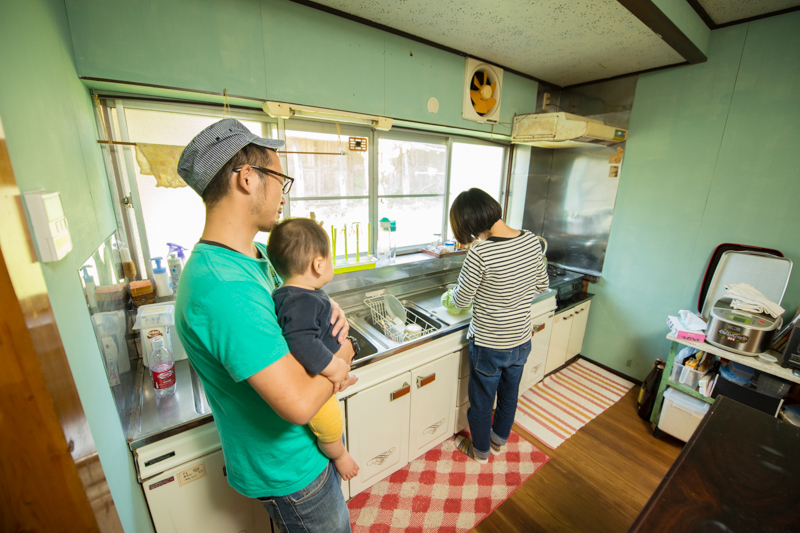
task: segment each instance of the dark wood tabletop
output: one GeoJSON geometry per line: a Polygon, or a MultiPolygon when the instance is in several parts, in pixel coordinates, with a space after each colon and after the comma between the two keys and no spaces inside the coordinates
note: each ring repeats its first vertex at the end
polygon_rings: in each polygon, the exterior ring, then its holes
{"type": "Polygon", "coordinates": [[[800,428],[727,398],[720,396],[703,419],[700,425],[631,527],[628,532],[781,532],[800,531],[800,428]]]}

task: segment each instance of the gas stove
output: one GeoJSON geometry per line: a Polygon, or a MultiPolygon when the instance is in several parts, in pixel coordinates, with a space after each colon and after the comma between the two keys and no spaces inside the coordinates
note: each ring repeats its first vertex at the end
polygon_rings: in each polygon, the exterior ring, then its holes
{"type": "Polygon", "coordinates": [[[552,265],[548,265],[548,275],[550,288],[556,290],[557,294],[556,298],[559,303],[570,298],[583,290],[583,275],[578,273],[569,271],[565,269],[552,265]]]}

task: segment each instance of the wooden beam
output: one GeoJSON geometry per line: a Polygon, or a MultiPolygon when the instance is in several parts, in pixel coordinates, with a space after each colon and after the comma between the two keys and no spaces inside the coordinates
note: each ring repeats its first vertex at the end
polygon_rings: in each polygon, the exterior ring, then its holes
{"type": "Polygon", "coordinates": [[[651,0],[617,0],[622,5],[661,38],[690,64],[706,63],[707,57],[651,0]]]}

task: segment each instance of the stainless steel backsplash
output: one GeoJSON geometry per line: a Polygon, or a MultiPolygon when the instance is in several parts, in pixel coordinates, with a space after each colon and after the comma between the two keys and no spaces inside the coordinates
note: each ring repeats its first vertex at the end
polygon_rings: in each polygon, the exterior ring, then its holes
{"type": "MultiPolygon", "coordinates": [[[[532,148],[523,222],[523,227],[546,238],[548,242],[547,256],[549,263],[579,272],[600,276],[602,272],[619,182],[623,174],[620,168],[619,177],[609,177],[610,164],[609,157],[617,153],[617,148],[625,148],[625,142],[610,147],[598,146],[557,149],[532,148]]],[[[637,77],[633,76],[553,93],[550,89],[542,87],[539,92],[551,92],[551,101],[558,102],[559,110],[551,107],[550,111],[561,110],[596,119],[627,129],[635,91],[637,77]]],[[[637,133],[629,131],[629,136],[637,133]]]]}

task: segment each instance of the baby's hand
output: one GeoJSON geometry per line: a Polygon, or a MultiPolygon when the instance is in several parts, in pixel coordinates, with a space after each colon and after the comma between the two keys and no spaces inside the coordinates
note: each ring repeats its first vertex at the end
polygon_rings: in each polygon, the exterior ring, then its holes
{"type": "Polygon", "coordinates": [[[347,379],[350,368],[350,365],[338,358],[334,357],[329,365],[323,370],[322,374],[330,380],[334,385],[334,392],[340,392],[342,383],[347,379]]]}
{"type": "Polygon", "coordinates": [[[358,381],[358,377],[352,374],[348,374],[347,378],[343,381],[341,382],[339,390],[336,392],[340,392],[343,391],[350,386],[354,384],[358,381]]]}

